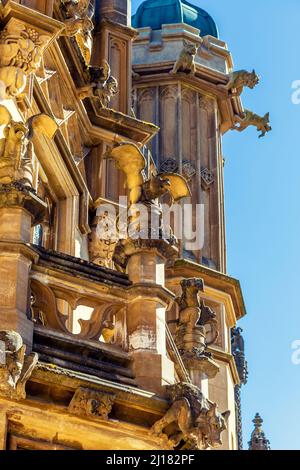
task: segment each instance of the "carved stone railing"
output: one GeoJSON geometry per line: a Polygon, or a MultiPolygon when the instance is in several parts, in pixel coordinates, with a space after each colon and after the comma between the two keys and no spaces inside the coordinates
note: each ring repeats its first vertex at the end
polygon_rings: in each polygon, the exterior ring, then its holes
{"type": "Polygon", "coordinates": [[[39,264],[34,266],[31,275],[31,303],[28,315],[34,323],[67,334],[73,334],[79,338],[116,344],[122,347],[126,347],[125,324],[126,290],[131,284],[126,275],[92,264],[80,259],[35,247],[40,256],[39,264]]]}

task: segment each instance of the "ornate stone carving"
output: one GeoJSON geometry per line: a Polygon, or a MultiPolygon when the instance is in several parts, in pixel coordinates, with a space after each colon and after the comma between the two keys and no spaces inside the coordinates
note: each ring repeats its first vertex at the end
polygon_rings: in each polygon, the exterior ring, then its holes
{"type": "Polygon", "coordinates": [[[250,73],[245,70],[238,70],[240,71],[231,72],[229,75],[229,80],[226,86],[226,89],[235,95],[241,95],[245,86],[252,89],[259,83],[260,77],[256,74],[255,69],[250,73]]]}
{"type": "Polygon", "coordinates": [[[65,28],[61,35],[72,37],[75,37],[76,42],[80,50],[86,64],[89,65],[91,57],[92,43],[92,32],[94,28],[92,19],[94,14],[94,10],[93,3],[88,0],[61,0],[61,7],[66,18],[65,22],[65,28]]]}
{"type": "Polygon", "coordinates": [[[108,62],[104,60],[102,67],[95,67],[89,66],[86,71],[86,77],[88,85],[79,89],[79,96],[81,100],[88,97],[94,98],[100,108],[108,108],[112,97],[118,93],[118,83],[116,79],[111,75],[111,71],[108,62]]]}
{"type": "Polygon", "coordinates": [[[213,111],[214,107],[214,103],[213,100],[208,98],[209,97],[204,96],[200,96],[199,99],[199,105],[200,109],[202,109],[206,111],[213,111]]]}
{"type": "Polygon", "coordinates": [[[187,160],[183,160],[182,165],[182,173],[188,182],[189,181],[191,180],[193,176],[195,176],[197,172],[195,167],[193,163],[187,160]]]}
{"type": "Polygon", "coordinates": [[[171,72],[173,74],[180,72],[184,72],[188,74],[196,74],[196,68],[195,59],[198,49],[198,48],[195,44],[188,42],[184,40],[183,43],[183,48],[171,72]]]}
{"type": "Polygon", "coordinates": [[[107,420],[112,409],[113,404],[115,399],[115,395],[110,393],[102,392],[95,390],[80,387],[76,391],[69,405],[69,411],[70,413],[85,417],[92,417],[107,420]]]}
{"type": "Polygon", "coordinates": [[[207,190],[214,182],[214,176],[212,171],[205,167],[202,167],[201,170],[201,181],[203,189],[207,190]]]}
{"type": "Polygon", "coordinates": [[[18,400],[27,398],[25,390],[26,383],[30,377],[35,366],[38,360],[38,356],[36,353],[32,353],[28,356],[25,355],[26,346],[23,343],[22,337],[17,332],[5,330],[6,331],[0,331],[0,347],[1,351],[0,372],[0,395],[4,396],[8,398],[18,400]]]}
{"type": "Polygon", "coordinates": [[[167,158],[161,163],[160,168],[159,167],[160,172],[169,172],[174,173],[178,172],[178,164],[175,158],[167,158]]]}
{"type": "Polygon", "coordinates": [[[172,385],[166,387],[173,403],[165,415],[165,416],[154,424],[151,429],[151,433],[157,436],[160,440],[162,445],[167,444],[179,450],[189,449],[202,450],[210,448],[215,448],[222,444],[221,438],[221,434],[227,427],[227,422],[230,412],[220,413],[217,410],[217,405],[204,397],[199,388],[191,384],[183,383],[172,385]]]}
{"type": "Polygon", "coordinates": [[[113,239],[112,235],[111,230],[113,224],[117,230],[116,224],[116,220],[113,220],[108,213],[107,214],[99,215],[95,216],[91,225],[91,232],[89,235],[89,249],[90,261],[98,265],[113,269],[113,256],[116,244],[117,244],[117,239],[113,239]],[[98,230],[99,224],[101,224],[101,231],[98,230]]]}
{"type": "Polygon", "coordinates": [[[246,109],[242,117],[237,116],[235,117],[237,125],[234,126],[234,129],[240,132],[244,131],[247,128],[251,125],[256,127],[258,132],[262,132],[261,133],[258,138],[264,137],[266,133],[270,132],[273,129],[270,125],[270,117],[268,112],[262,117],[246,109]]]}
{"type": "MultiPolygon", "coordinates": [[[[167,172],[173,173],[177,173],[179,169],[178,163],[177,163],[176,159],[170,158],[168,158],[162,162],[160,166],[160,172],[163,173],[167,172]]],[[[187,160],[183,160],[182,165],[182,173],[186,180],[189,182],[196,173],[196,170],[195,166],[191,162],[187,160]]]]}
{"type": "Polygon", "coordinates": [[[52,138],[57,129],[57,124],[48,116],[44,114],[35,115],[29,119],[26,123],[13,121],[10,112],[2,105],[0,105],[0,126],[3,126],[3,136],[0,140],[0,184],[10,184],[17,181],[25,187],[32,188],[33,178],[33,146],[31,141],[34,131],[52,138]]]}
{"type": "Polygon", "coordinates": [[[114,332],[113,319],[113,315],[123,308],[123,304],[116,302],[112,303],[95,301],[75,293],[62,291],[53,289],[32,278],[31,285],[31,320],[36,323],[41,324],[50,328],[70,334],[66,326],[67,316],[62,314],[58,308],[56,299],[58,298],[66,301],[74,311],[80,305],[92,306],[93,310],[88,320],[79,319],[78,322],[81,328],[78,336],[85,339],[99,341],[101,335],[105,336],[105,340],[109,340],[112,336],[114,332]]]}
{"type": "Polygon", "coordinates": [[[270,442],[266,437],[264,431],[262,430],[262,426],[263,420],[257,412],[253,421],[255,427],[251,435],[251,438],[249,444],[249,450],[271,450],[270,446],[270,442]]]}
{"type": "Polygon", "coordinates": [[[176,330],[175,341],[178,348],[185,359],[190,359],[206,355],[207,346],[215,342],[218,336],[216,313],[202,301],[200,301],[199,292],[204,290],[203,280],[195,278],[181,280],[182,296],[176,300],[179,306],[179,322],[176,330]],[[212,339],[207,342],[205,325],[210,325],[212,330],[212,339]]]}
{"type": "Polygon", "coordinates": [[[184,178],[178,174],[170,173],[163,173],[156,175],[152,175],[149,180],[144,180],[143,172],[147,164],[146,160],[139,148],[135,145],[130,143],[123,143],[113,148],[109,154],[104,157],[115,161],[117,168],[123,171],[126,177],[126,185],[130,192],[129,199],[130,205],[135,204],[140,202],[152,204],[157,204],[156,200],[166,193],[169,193],[174,201],[177,201],[184,197],[190,196],[190,190],[184,178]]]}
{"type": "Polygon", "coordinates": [[[0,71],[1,99],[8,99],[20,95],[25,89],[27,77],[39,68],[44,50],[48,44],[51,38],[47,35],[41,35],[34,29],[29,27],[15,18],[11,18],[5,27],[0,33],[0,71]]]}

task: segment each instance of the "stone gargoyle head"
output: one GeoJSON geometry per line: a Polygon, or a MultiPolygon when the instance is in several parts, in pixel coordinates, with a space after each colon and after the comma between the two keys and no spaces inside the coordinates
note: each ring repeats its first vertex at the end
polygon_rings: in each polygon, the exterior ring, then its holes
{"type": "Polygon", "coordinates": [[[19,333],[12,331],[5,330],[0,332],[0,340],[3,346],[4,351],[3,349],[5,364],[0,364],[0,368],[3,367],[6,369],[7,377],[7,382],[9,386],[15,389],[19,380],[20,380],[24,363],[24,359],[26,347],[23,343],[22,339],[19,333]]]}

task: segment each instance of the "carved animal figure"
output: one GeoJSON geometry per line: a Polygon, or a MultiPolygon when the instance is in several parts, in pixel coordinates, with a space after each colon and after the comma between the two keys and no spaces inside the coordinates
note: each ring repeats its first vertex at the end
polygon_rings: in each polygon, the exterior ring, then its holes
{"type": "Polygon", "coordinates": [[[226,86],[227,89],[232,92],[235,90],[235,94],[241,95],[245,86],[252,89],[259,83],[260,77],[256,74],[255,69],[250,73],[245,70],[238,70],[240,71],[231,72],[229,75],[229,80],[226,86]]]}
{"type": "Polygon", "coordinates": [[[118,93],[118,83],[116,79],[111,75],[111,70],[108,62],[104,60],[101,67],[88,67],[87,72],[88,77],[87,78],[90,83],[88,93],[81,97],[93,96],[97,97],[101,108],[107,108],[110,102],[112,97],[118,93]]]}
{"type": "Polygon", "coordinates": [[[195,74],[196,72],[196,68],[195,59],[198,49],[198,48],[195,44],[188,42],[184,40],[183,42],[184,46],[171,72],[171,73],[175,74],[178,72],[184,72],[190,74],[195,74]]]}
{"type": "Polygon", "coordinates": [[[0,394],[10,398],[14,398],[18,399],[25,398],[25,388],[26,382],[30,376],[38,360],[38,355],[35,353],[30,354],[29,356],[25,356],[26,346],[22,344],[24,343],[19,333],[7,330],[0,331],[0,341],[4,346],[4,350],[5,360],[3,364],[0,363],[0,394]]]}
{"type": "Polygon", "coordinates": [[[35,131],[52,139],[58,127],[54,120],[49,116],[45,114],[35,115],[28,119],[26,123],[13,121],[10,113],[5,106],[0,105],[0,126],[3,126],[3,136],[0,140],[0,184],[8,184],[14,181],[18,181],[28,187],[32,187],[32,176],[33,172],[32,161],[33,156],[32,151],[32,145],[31,140],[35,131]]]}
{"type": "Polygon", "coordinates": [[[138,147],[131,143],[122,143],[112,149],[104,158],[109,159],[113,159],[117,168],[124,172],[126,177],[126,186],[129,191],[129,204],[132,205],[139,202],[154,203],[159,197],[168,192],[174,201],[178,201],[180,199],[191,195],[190,190],[185,179],[180,175],[172,173],[164,173],[157,175],[153,175],[146,182],[143,175],[146,165],[146,160],[138,147]]]}
{"type": "Polygon", "coordinates": [[[184,279],[181,281],[182,295],[177,301],[181,310],[190,307],[200,307],[200,303],[198,295],[199,291],[203,291],[204,289],[203,280],[196,278],[191,278],[189,279],[184,279]]]}
{"type": "Polygon", "coordinates": [[[220,413],[217,410],[217,405],[206,399],[199,389],[195,385],[184,383],[180,383],[166,387],[173,403],[163,418],[156,422],[151,429],[152,433],[163,440],[166,436],[168,427],[169,432],[167,435],[172,446],[181,449],[206,449],[210,447],[215,448],[222,444],[221,438],[221,434],[227,427],[227,423],[230,412],[220,413]]]}
{"type": "Polygon", "coordinates": [[[234,129],[240,132],[244,131],[248,126],[252,125],[256,127],[258,132],[262,132],[261,133],[258,138],[264,137],[266,133],[271,131],[273,129],[270,125],[270,117],[268,112],[262,117],[248,110],[245,110],[243,117],[244,118],[236,117],[236,120],[239,125],[235,125],[234,129]]]}
{"type": "Polygon", "coordinates": [[[245,351],[244,340],[242,335],[241,334],[243,330],[242,328],[238,327],[239,328],[234,328],[232,331],[231,345],[233,353],[238,351],[244,353],[245,351]]]}

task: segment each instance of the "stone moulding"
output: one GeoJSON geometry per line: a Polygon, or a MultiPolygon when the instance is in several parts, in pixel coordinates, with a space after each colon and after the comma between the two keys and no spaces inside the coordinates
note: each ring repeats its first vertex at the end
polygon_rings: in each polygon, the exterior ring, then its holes
{"type": "Polygon", "coordinates": [[[117,396],[111,393],[103,392],[86,388],[80,387],[76,391],[69,405],[69,412],[76,415],[86,417],[92,417],[107,420],[112,410],[112,408],[116,397],[117,396]]]}

